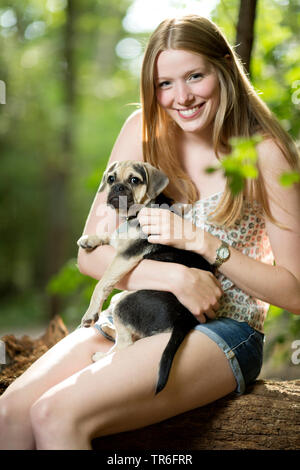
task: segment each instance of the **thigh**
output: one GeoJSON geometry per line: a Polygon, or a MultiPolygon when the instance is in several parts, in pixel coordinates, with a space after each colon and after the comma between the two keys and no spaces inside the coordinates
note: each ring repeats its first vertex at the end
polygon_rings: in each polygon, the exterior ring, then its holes
{"type": "Polygon", "coordinates": [[[237,385],[231,368],[225,355],[215,342],[201,332],[192,331],[186,338],[175,357],[167,385],[161,393],[155,396],[155,391],[159,361],[170,334],[161,334],[142,339],[126,349],[104,358],[80,371],[51,389],[40,398],[53,403],[57,414],[72,415],[76,424],[91,438],[138,428],[154,423],[183,412],[209,403],[233,391],[237,385]],[[72,395],[72,401],[68,398],[72,395]]]}
{"type": "Polygon", "coordinates": [[[16,404],[26,408],[31,406],[42,394],[55,385],[77,372],[86,367],[92,363],[92,356],[95,352],[100,351],[106,352],[112,347],[114,343],[109,341],[99,334],[95,328],[79,328],[68,335],[51,348],[36,361],[19,377],[8,387],[2,396],[16,398],[16,404]]]}

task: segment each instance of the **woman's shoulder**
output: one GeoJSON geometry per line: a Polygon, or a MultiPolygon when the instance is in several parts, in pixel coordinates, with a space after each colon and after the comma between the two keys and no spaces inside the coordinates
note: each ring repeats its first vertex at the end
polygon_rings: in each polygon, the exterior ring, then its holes
{"type": "Polygon", "coordinates": [[[142,117],[141,110],[137,110],[130,115],[126,120],[113,147],[111,156],[110,160],[143,160],[142,135],[142,117]]]}
{"type": "Polygon", "coordinates": [[[141,109],[137,109],[133,113],[132,112],[126,120],[123,127],[124,128],[136,131],[140,131],[141,133],[142,127],[142,111],[141,109]]]}
{"type": "Polygon", "coordinates": [[[263,173],[266,172],[272,172],[273,174],[279,171],[287,171],[291,170],[291,165],[288,159],[280,145],[281,144],[272,137],[267,136],[262,138],[261,142],[257,143],[257,153],[259,170],[263,173]]]}

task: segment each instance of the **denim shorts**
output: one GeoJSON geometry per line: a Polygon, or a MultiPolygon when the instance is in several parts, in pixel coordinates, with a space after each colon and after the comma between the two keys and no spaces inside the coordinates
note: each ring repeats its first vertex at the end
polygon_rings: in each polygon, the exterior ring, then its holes
{"type": "Polygon", "coordinates": [[[244,393],[247,385],[255,381],[259,374],[262,366],[263,356],[264,335],[251,327],[247,322],[240,322],[229,318],[221,317],[217,319],[206,322],[208,323],[196,325],[195,329],[205,334],[215,342],[222,349],[228,360],[236,380],[237,386],[235,393],[239,395],[244,393]]]}
{"type": "MultiPolygon", "coordinates": [[[[207,323],[197,325],[194,329],[200,331],[205,334],[217,344],[221,348],[228,360],[236,380],[237,386],[235,390],[236,394],[240,395],[244,393],[247,385],[255,381],[259,374],[262,366],[264,335],[251,327],[247,322],[240,322],[229,318],[221,317],[217,319],[208,321],[207,323]]],[[[99,321],[93,325],[100,333],[108,339],[114,340],[102,330],[101,325],[99,321]]],[[[109,318],[112,324],[112,317],[109,318]]]]}

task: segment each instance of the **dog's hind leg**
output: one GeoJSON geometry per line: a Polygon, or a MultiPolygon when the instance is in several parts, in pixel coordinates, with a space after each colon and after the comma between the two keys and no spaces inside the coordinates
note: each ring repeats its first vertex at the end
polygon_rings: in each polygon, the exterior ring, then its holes
{"type": "Polygon", "coordinates": [[[133,340],[132,333],[129,328],[127,328],[121,321],[120,323],[116,317],[114,320],[115,328],[116,326],[117,336],[116,342],[114,345],[109,351],[105,353],[99,352],[95,353],[92,357],[92,360],[95,362],[104,357],[113,353],[118,350],[121,350],[128,347],[129,346],[134,342],[133,340]]]}

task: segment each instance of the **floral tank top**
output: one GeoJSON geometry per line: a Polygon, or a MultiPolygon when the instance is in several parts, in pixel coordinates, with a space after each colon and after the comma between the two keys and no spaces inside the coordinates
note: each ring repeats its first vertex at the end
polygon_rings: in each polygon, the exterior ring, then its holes
{"type": "MultiPolygon", "coordinates": [[[[258,202],[250,203],[245,200],[240,218],[234,225],[228,228],[220,227],[209,221],[209,216],[216,208],[224,192],[220,192],[195,202],[190,210],[185,213],[185,217],[195,223],[195,225],[209,232],[213,235],[244,254],[267,264],[273,264],[274,259],[266,229],[265,222],[261,207],[258,202]]],[[[217,277],[221,284],[224,293],[219,301],[220,307],[217,313],[217,317],[226,317],[231,318],[237,321],[246,322],[255,329],[263,333],[263,326],[269,306],[270,305],[247,294],[240,289],[229,279],[222,274],[218,272],[217,277]]]]}

